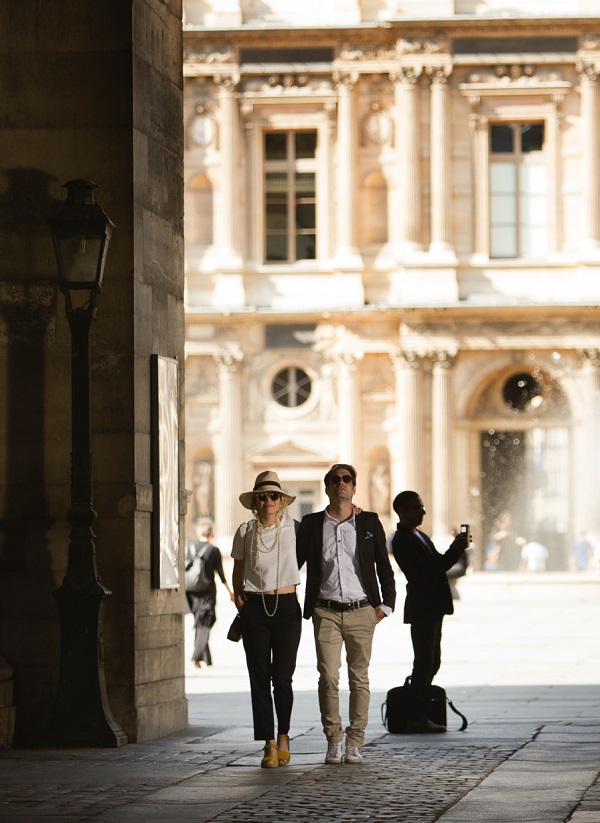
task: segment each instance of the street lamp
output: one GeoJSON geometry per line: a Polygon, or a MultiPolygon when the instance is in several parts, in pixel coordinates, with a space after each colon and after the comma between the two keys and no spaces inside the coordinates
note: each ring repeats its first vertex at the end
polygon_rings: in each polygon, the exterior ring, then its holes
{"type": "Polygon", "coordinates": [[[114,225],[93,197],[94,183],[83,180],[72,180],[64,185],[68,192],[67,200],[48,222],[54,246],[59,274],[61,291],[65,296],[66,312],[71,334],[72,436],[71,467],[71,505],[67,518],[71,527],[67,571],[61,586],[54,594],[58,601],[61,625],[61,656],[59,680],[50,742],[56,745],[73,746],[119,746],[127,743],[127,737],[112,716],[106,691],[103,654],[103,618],[106,598],[110,593],[99,580],[96,564],[93,526],[97,516],[92,504],[91,421],[90,408],[90,333],[97,295],[101,292],[105,261],[114,225]]]}

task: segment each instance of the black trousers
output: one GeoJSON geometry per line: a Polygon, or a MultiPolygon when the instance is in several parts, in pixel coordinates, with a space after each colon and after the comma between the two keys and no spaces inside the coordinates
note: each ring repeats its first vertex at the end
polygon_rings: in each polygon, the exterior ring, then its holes
{"type": "MultiPolygon", "coordinates": [[[[246,593],[247,600],[240,610],[242,625],[242,636],[249,674],[255,740],[275,740],[273,701],[277,718],[277,732],[283,734],[289,733],[293,699],[292,680],[296,665],[297,652],[301,634],[301,609],[295,593],[279,595],[277,611],[273,617],[267,616],[263,607],[262,595],[246,593]]],[[[270,614],[275,608],[275,595],[265,595],[265,604],[270,614]]]]}
{"type": "Polygon", "coordinates": [[[414,654],[413,669],[411,677],[412,695],[412,711],[415,718],[420,719],[427,716],[426,709],[428,701],[429,688],[441,665],[441,645],[443,617],[431,616],[425,616],[414,620],[411,625],[411,635],[414,654]]]}

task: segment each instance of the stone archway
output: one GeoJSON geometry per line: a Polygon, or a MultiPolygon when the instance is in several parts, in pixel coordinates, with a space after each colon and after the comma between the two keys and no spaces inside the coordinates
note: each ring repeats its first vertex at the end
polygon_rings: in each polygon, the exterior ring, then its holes
{"type": "Polygon", "coordinates": [[[483,381],[474,395],[469,413],[472,433],[471,443],[477,454],[480,482],[478,491],[479,511],[479,565],[484,568],[513,571],[520,567],[522,545],[527,542],[543,543],[549,550],[547,569],[563,569],[567,567],[568,538],[571,531],[570,470],[571,410],[566,394],[559,382],[544,368],[516,363],[497,370],[483,381]]]}

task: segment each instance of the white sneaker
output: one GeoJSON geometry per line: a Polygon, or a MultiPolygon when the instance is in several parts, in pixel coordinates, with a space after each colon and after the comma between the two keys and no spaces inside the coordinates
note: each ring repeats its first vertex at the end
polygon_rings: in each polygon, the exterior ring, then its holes
{"type": "Polygon", "coordinates": [[[341,764],[342,760],[342,743],[329,741],[328,744],[328,748],[325,760],[326,764],[334,765],[341,764]]]}
{"type": "Polygon", "coordinates": [[[358,746],[346,742],[346,748],[344,762],[347,764],[355,764],[363,762],[363,756],[358,746]]]}

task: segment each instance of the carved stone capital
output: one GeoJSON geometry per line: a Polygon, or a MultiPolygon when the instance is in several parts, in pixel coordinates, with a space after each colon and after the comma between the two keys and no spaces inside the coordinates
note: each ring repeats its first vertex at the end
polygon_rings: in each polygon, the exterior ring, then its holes
{"type": "Polygon", "coordinates": [[[597,82],[600,75],[600,62],[593,61],[593,62],[578,60],[576,64],[576,68],[579,74],[581,81],[593,82],[593,83],[597,82]]]}
{"type": "Polygon", "coordinates": [[[224,74],[218,73],[213,76],[213,80],[220,93],[232,93],[240,82],[240,75],[236,72],[230,72],[232,73],[224,74]]]}
{"type": "Polygon", "coordinates": [[[600,350],[595,348],[589,348],[587,349],[581,349],[577,352],[581,366],[591,366],[596,368],[600,367],[600,350]]]}
{"type": "Polygon", "coordinates": [[[425,358],[417,352],[404,350],[391,353],[390,356],[394,370],[397,372],[408,370],[417,371],[422,367],[425,358]]]}
{"type": "Polygon", "coordinates": [[[434,372],[442,370],[449,370],[452,366],[455,360],[456,354],[441,350],[429,353],[429,358],[432,364],[434,372]]]}
{"type": "Polygon", "coordinates": [[[231,351],[223,351],[213,355],[216,366],[219,374],[233,374],[238,372],[243,358],[240,353],[231,351]]]}
{"type": "Polygon", "coordinates": [[[402,66],[390,73],[390,80],[393,85],[403,87],[415,85],[419,80],[423,72],[423,66],[402,66]]]}
{"type": "Polygon", "coordinates": [[[452,73],[452,66],[448,65],[444,65],[440,66],[427,66],[425,69],[426,75],[430,78],[432,85],[442,85],[447,83],[449,78],[452,73]]]}
{"type": "Polygon", "coordinates": [[[348,91],[352,91],[358,80],[359,76],[358,72],[333,72],[333,79],[336,86],[339,89],[343,88],[348,91]]]}

